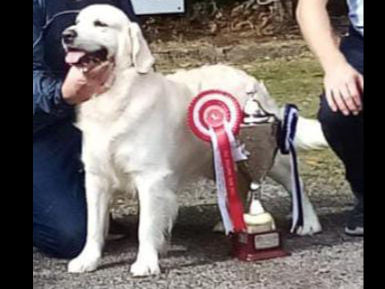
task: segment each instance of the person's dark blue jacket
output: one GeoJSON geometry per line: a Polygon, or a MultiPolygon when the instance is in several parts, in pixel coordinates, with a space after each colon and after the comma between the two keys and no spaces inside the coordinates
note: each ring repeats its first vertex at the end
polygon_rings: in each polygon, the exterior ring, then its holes
{"type": "Polygon", "coordinates": [[[61,87],[69,68],[65,63],[65,57],[61,42],[61,36],[63,31],[74,23],[79,10],[91,4],[111,4],[124,10],[132,20],[136,21],[129,0],[33,0],[33,246],[52,256],[66,258],[72,258],[79,254],[84,245],[86,233],[86,211],[84,181],[84,175],[80,159],[81,149],[81,133],[73,126],[74,116],[74,108],[66,104],[62,98],[61,87]]]}
{"type": "Polygon", "coordinates": [[[71,120],[73,116],[73,108],[65,104],[62,98],[61,91],[62,83],[69,68],[65,65],[64,58],[64,52],[61,43],[61,35],[64,29],[73,24],[78,10],[92,4],[102,3],[117,6],[125,11],[133,21],[137,20],[135,17],[129,0],[85,0],[81,1],[73,0],[33,0],[33,134],[38,133],[43,131],[48,128],[71,120]]]}

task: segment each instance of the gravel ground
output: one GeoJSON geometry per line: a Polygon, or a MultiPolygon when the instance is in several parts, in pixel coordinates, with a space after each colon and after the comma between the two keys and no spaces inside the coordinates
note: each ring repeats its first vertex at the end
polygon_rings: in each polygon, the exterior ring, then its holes
{"type": "MultiPolygon", "coordinates": [[[[174,233],[173,242],[169,253],[163,257],[161,263],[164,272],[161,276],[138,279],[132,278],[129,273],[129,266],[134,260],[137,246],[136,233],[137,220],[135,216],[123,218],[131,230],[131,235],[126,239],[108,243],[105,257],[100,270],[94,273],[82,275],[71,275],[66,272],[67,261],[49,259],[34,251],[33,256],[33,289],[77,289],[81,288],[104,289],[154,288],[165,289],[203,288],[212,289],[232,288],[285,289],[307,289],[311,288],[326,289],[356,289],[363,288],[363,238],[349,238],[342,233],[347,211],[351,205],[351,198],[346,186],[342,186],[340,192],[328,188],[328,193],[320,193],[312,197],[319,212],[324,229],[323,233],[313,237],[299,237],[287,234],[291,221],[286,217],[289,212],[289,200],[281,188],[274,185],[267,185],[264,202],[276,218],[279,226],[285,234],[285,246],[292,255],[285,258],[253,263],[243,263],[229,257],[229,240],[221,234],[213,233],[211,229],[219,218],[217,208],[210,204],[213,200],[214,195],[207,184],[202,183],[196,188],[195,193],[183,196],[183,203],[195,203],[196,206],[182,208],[174,233]]],[[[127,210],[135,211],[131,207],[121,209],[117,214],[127,210]]]]}

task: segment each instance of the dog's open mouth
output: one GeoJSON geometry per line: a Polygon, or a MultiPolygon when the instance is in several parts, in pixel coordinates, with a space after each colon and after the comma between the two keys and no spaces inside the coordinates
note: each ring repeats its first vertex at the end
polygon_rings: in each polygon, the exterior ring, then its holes
{"type": "Polygon", "coordinates": [[[108,59],[108,50],[104,48],[94,52],[87,52],[83,50],[70,48],[67,52],[66,59],[66,63],[72,66],[79,66],[84,67],[95,66],[102,63],[107,61],[108,59]]]}

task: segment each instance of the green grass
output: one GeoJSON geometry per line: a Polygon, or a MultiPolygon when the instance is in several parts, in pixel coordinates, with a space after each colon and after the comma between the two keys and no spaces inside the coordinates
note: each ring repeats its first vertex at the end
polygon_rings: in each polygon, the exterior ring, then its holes
{"type": "MultiPolygon", "coordinates": [[[[299,57],[291,59],[278,59],[255,63],[247,70],[258,79],[264,81],[271,95],[276,99],[279,104],[294,103],[298,105],[301,115],[306,117],[315,118],[318,112],[319,104],[319,96],[322,92],[323,74],[322,70],[318,63],[315,59],[307,57],[299,57]]],[[[301,172],[303,176],[308,183],[315,182],[327,184],[337,188],[344,185],[344,173],[340,162],[329,149],[324,151],[302,153],[300,157],[302,161],[301,167],[301,172]]]]}
{"type": "Polygon", "coordinates": [[[313,59],[301,58],[289,60],[281,59],[258,63],[250,73],[258,79],[264,81],[271,94],[280,104],[289,103],[293,103],[297,104],[301,111],[301,115],[308,117],[315,117],[317,113],[319,104],[319,96],[322,91],[323,74],[321,69],[317,62],[313,59]]]}

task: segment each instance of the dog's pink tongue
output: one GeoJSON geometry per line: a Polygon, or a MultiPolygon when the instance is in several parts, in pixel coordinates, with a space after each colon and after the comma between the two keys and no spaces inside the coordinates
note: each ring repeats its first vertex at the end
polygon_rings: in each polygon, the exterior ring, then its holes
{"type": "Polygon", "coordinates": [[[82,57],[83,57],[87,54],[85,52],[79,51],[70,51],[72,52],[68,52],[66,56],[66,63],[70,65],[73,65],[79,63],[82,57]]]}

